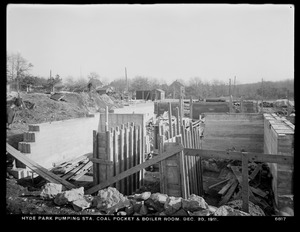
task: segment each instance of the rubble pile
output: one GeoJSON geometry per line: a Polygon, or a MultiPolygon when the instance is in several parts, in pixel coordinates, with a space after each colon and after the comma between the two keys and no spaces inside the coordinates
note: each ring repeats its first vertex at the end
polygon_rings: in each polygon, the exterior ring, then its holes
{"type": "Polygon", "coordinates": [[[203,198],[192,193],[187,199],[180,197],[168,196],[167,194],[146,192],[138,193],[132,195],[126,196],[119,192],[116,188],[110,187],[98,191],[97,196],[85,195],[84,192],[83,187],[75,189],[67,190],[63,191],[61,186],[59,184],[47,183],[43,188],[40,197],[53,200],[55,204],[61,207],[71,205],[76,212],[80,211],[95,212],[96,214],[107,215],[138,216],[222,216],[266,216],[260,207],[250,202],[249,207],[249,213],[241,212],[241,207],[242,203],[238,201],[230,202],[226,205],[223,205],[218,208],[207,204],[204,198],[203,198]]]}

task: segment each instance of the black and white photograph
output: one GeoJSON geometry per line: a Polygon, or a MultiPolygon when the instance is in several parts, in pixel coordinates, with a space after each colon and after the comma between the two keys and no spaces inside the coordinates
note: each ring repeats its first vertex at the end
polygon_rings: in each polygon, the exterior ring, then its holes
{"type": "Polygon", "coordinates": [[[58,4],[8,3],[6,7],[6,168],[6,217],[25,222],[43,221],[54,222],[90,221],[96,224],[120,222],[160,222],[209,223],[228,220],[249,220],[253,218],[281,224],[294,219],[294,142],[295,120],[294,78],[295,70],[295,6],[291,4],[242,4],[199,4],[58,4]]]}

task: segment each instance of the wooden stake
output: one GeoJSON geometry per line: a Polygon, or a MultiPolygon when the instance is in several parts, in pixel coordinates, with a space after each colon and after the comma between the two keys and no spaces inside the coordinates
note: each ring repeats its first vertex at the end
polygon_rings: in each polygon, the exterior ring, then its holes
{"type": "Polygon", "coordinates": [[[246,154],[242,154],[242,182],[243,180],[242,187],[242,198],[243,202],[242,209],[244,211],[247,213],[249,213],[249,192],[248,175],[248,158],[246,154]]]}

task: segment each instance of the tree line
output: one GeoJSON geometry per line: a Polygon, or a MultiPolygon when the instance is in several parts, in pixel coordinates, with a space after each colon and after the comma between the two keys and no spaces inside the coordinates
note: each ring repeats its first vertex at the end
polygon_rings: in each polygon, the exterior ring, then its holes
{"type": "MultiPolygon", "coordinates": [[[[33,66],[30,62],[23,57],[20,53],[9,53],[7,56],[7,64],[6,69],[7,81],[15,91],[26,91],[29,85],[40,91],[57,91],[64,90],[74,92],[90,91],[99,87],[105,86],[110,86],[114,88],[116,92],[123,94],[127,92],[127,91],[132,93],[138,90],[145,90],[160,89],[164,91],[167,98],[172,98],[173,88],[162,79],[139,76],[131,78],[126,82],[125,78],[120,78],[110,81],[102,77],[96,72],[89,73],[86,78],[83,77],[76,79],[70,75],[62,79],[59,74],[55,74],[52,78],[51,72],[49,77],[45,77],[33,76],[30,72],[33,66]]],[[[229,85],[229,82],[220,81],[220,80],[205,81],[198,77],[191,77],[188,81],[181,79],[177,80],[185,86],[185,98],[193,98],[200,99],[229,96],[230,93],[235,98],[240,98],[242,95],[244,99],[262,100],[272,100],[284,98],[294,99],[294,79],[288,79],[276,82],[266,81],[257,83],[245,84],[229,85]]]]}

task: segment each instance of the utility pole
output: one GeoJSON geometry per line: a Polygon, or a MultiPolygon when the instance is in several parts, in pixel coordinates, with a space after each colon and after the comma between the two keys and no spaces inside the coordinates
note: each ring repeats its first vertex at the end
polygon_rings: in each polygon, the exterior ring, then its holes
{"type": "Polygon", "coordinates": [[[127,73],[127,69],[125,66],[125,75],[126,87],[127,101],[129,100],[129,91],[128,82],[127,73]]]}
{"type": "Polygon", "coordinates": [[[262,79],[261,87],[262,89],[262,100],[261,111],[263,114],[263,93],[264,95],[263,86],[263,77],[262,79]]]}
{"type": "Polygon", "coordinates": [[[233,94],[233,101],[235,99],[236,95],[236,76],[234,77],[234,81],[233,94]]]}
{"type": "Polygon", "coordinates": [[[231,95],[231,78],[229,78],[229,98],[231,95]]]}

